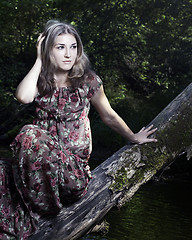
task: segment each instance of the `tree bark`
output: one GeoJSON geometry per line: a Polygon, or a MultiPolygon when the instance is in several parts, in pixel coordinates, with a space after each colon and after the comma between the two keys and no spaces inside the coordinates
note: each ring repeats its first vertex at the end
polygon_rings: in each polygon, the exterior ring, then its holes
{"type": "Polygon", "coordinates": [[[113,206],[121,206],[131,198],[141,185],[149,180],[161,169],[173,162],[176,157],[186,152],[188,160],[192,155],[192,83],[187,88],[170,103],[150,124],[152,124],[159,129],[154,135],[159,141],[156,143],[152,143],[141,145],[126,145],[100,165],[93,171],[93,178],[90,182],[88,192],[81,200],[69,206],[64,207],[57,216],[47,219],[41,219],[39,223],[39,227],[36,233],[28,239],[33,240],[39,239],[44,240],[71,240],[80,238],[99,222],[113,206]]]}

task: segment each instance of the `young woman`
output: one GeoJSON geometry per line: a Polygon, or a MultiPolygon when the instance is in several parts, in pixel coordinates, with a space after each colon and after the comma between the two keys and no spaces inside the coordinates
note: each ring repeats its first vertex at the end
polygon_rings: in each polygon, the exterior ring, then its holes
{"type": "MultiPolygon", "coordinates": [[[[142,128],[139,133],[134,134],[124,122],[111,107],[104,92],[101,79],[90,69],[89,61],[84,52],[81,40],[76,30],[70,25],[62,22],[51,20],[46,24],[44,32],[39,36],[37,46],[37,58],[33,67],[17,87],[16,96],[21,103],[26,104],[34,101],[37,103],[36,114],[36,119],[33,124],[24,126],[14,140],[11,145],[15,155],[12,165],[12,183],[11,190],[3,181],[1,191],[4,191],[4,197],[0,198],[1,217],[0,228],[0,239],[11,239],[10,236],[16,236],[20,239],[26,239],[34,231],[36,222],[40,216],[57,213],[61,209],[63,204],[75,201],[79,199],[86,193],[91,174],[88,163],[92,147],[90,126],[88,116],[90,104],[93,104],[103,121],[109,126],[131,142],[140,144],[148,142],[154,142],[157,140],[148,138],[148,136],[156,131],[151,125],[148,129],[142,128]]],[[[2,179],[6,179],[5,171],[2,171],[2,179]]]]}

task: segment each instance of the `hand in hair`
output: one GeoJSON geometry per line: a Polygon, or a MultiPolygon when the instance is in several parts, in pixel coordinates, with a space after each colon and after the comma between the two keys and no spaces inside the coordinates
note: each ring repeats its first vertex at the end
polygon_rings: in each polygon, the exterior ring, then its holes
{"type": "Polygon", "coordinates": [[[41,49],[42,41],[44,40],[45,36],[43,36],[43,33],[41,33],[38,38],[37,41],[36,48],[37,46],[37,58],[41,60],[41,49]]]}

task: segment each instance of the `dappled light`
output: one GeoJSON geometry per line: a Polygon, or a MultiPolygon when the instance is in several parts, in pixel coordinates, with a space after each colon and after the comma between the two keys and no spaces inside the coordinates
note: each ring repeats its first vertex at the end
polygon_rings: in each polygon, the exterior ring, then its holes
{"type": "MultiPolygon", "coordinates": [[[[91,141],[90,159],[89,164],[93,173],[87,195],[73,205],[68,203],[55,218],[46,219],[42,218],[38,223],[37,232],[29,239],[54,239],[56,235],[63,239],[81,239],[115,240],[119,239],[132,240],[158,240],[187,239],[191,232],[191,215],[186,210],[191,208],[186,195],[191,183],[192,169],[191,161],[192,151],[191,143],[192,117],[191,106],[192,96],[191,92],[192,66],[192,28],[191,24],[192,0],[181,0],[177,1],[169,0],[99,0],[95,1],[91,0],[27,0],[23,1],[15,0],[0,0],[0,26],[1,30],[0,53],[0,164],[5,164],[5,168],[10,174],[10,167],[14,158],[9,146],[22,127],[31,123],[35,124],[35,110],[37,103],[22,104],[16,99],[15,94],[18,85],[32,67],[37,55],[37,48],[41,52],[37,40],[39,34],[43,32],[43,27],[48,20],[53,19],[64,21],[73,25],[77,30],[83,42],[84,50],[90,61],[91,67],[99,77],[95,78],[88,72],[82,77],[96,79],[98,90],[102,84],[109,102],[108,109],[113,109],[135,133],[151,122],[158,131],[154,130],[152,135],[154,143],[141,145],[139,141],[128,142],[125,138],[103,121],[102,114],[98,101],[93,101],[94,91],[89,93],[92,105],[88,116],[90,120],[89,135],[83,134],[91,141]],[[93,226],[97,224],[107,214],[106,219],[110,219],[112,228],[105,238],[90,232],[93,226]],[[179,206],[174,201],[177,197],[177,185],[180,189],[179,206]],[[146,185],[134,195],[141,185],[152,179],[152,181],[146,185]],[[121,214],[113,207],[121,207],[126,203],[121,214]],[[163,221],[168,226],[162,233],[163,221]],[[165,182],[170,185],[163,188],[165,182]],[[125,203],[133,198],[133,202],[125,203]]],[[[64,99],[60,99],[61,91],[52,75],[53,91],[59,89],[59,93],[55,93],[54,99],[62,111],[67,104],[64,99]]],[[[36,93],[40,90],[38,97],[43,99],[43,87],[36,84],[36,93]]],[[[80,41],[72,45],[68,44],[69,49],[79,49],[80,41]]],[[[74,55],[73,64],[84,60],[77,60],[78,50],[74,55]]],[[[38,114],[40,115],[46,101],[42,100],[38,114]]],[[[61,120],[60,116],[52,120],[59,126],[61,120]]],[[[73,138],[77,137],[74,132],[81,127],[74,124],[73,138]]],[[[55,114],[48,114],[46,109],[44,113],[47,120],[55,114]]],[[[75,116],[78,108],[74,107],[72,111],[75,116]]],[[[45,73],[44,83],[39,77],[44,85],[48,78],[45,73]]],[[[71,97],[72,101],[75,107],[76,99],[71,97]]],[[[79,98],[79,106],[82,106],[81,96],[79,98]]],[[[83,91],[83,82],[78,87],[83,91]]],[[[65,86],[71,95],[70,86],[65,86]]],[[[27,161],[23,155],[20,161],[27,161]]],[[[63,125],[60,130],[68,129],[63,125]]],[[[143,143],[147,142],[150,132],[143,143]]],[[[60,59],[55,49],[55,56],[60,59]]],[[[63,141],[58,146],[67,144],[63,141]]],[[[69,73],[71,67],[64,71],[69,73]]],[[[78,119],[83,118],[84,111],[78,119]]],[[[41,45],[45,36],[41,37],[41,45]]],[[[63,97],[66,92],[63,88],[63,97]]],[[[55,136],[59,132],[55,130],[55,136]]]]}

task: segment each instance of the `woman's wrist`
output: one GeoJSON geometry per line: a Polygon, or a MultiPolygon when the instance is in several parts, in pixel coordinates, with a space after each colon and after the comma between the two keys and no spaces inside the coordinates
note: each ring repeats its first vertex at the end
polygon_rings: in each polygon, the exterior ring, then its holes
{"type": "Polygon", "coordinates": [[[35,63],[39,65],[41,68],[42,64],[42,61],[40,57],[38,57],[37,56],[36,61],[35,63]]]}
{"type": "Polygon", "coordinates": [[[139,143],[138,139],[137,138],[136,134],[132,133],[133,134],[130,134],[128,138],[128,142],[135,144],[139,143]]]}

